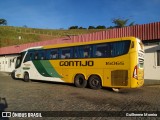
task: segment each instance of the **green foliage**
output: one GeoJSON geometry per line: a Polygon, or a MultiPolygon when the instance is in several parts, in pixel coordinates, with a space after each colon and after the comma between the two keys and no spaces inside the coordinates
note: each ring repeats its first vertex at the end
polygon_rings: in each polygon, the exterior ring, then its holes
{"type": "Polygon", "coordinates": [[[113,22],[111,22],[115,24],[115,27],[120,28],[124,27],[124,25],[125,27],[128,21],[128,19],[122,20],[124,19],[117,18],[119,19],[113,19],[113,22]]]}
{"type": "MultiPolygon", "coordinates": [[[[112,20],[112,24],[113,22],[115,24],[114,28],[121,28],[127,26],[128,26],[128,23],[129,19],[126,19],[116,18],[112,20]]],[[[129,25],[129,26],[133,26],[134,24],[134,22],[131,22],[129,25]]]]}
{"type": "Polygon", "coordinates": [[[131,26],[135,25],[134,22],[132,22],[128,25],[131,26]]]}
{"type": "Polygon", "coordinates": [[[7,20],[3,19],[0,19],[0,25],[7,25],[7,20]]]}
{"type": "Polygon", "coordinates": [[[93,26],[89,26],[88,29],[95,29],[95,27],[93,26]]]}
{"type": "Polygon", "coordinates": [[[85,29],[87,28],[81,27],[77,28],[80,29],[85,29]]]}
{"type": "Polygon", "coordinates": [[[63,30],[46,29],[38,29],[32,28],[20,27],[4,26],[0,26],[0,47],[8,46],[17,45],[23,44],[31,42],[35,42],[47,40],[52,40],[56,38],[67,37],[65,36],[76,35],[74,36],[78,35],[90,33],[98,31],[101,31],[99,30],[91,30],[79,29],[63,30]],[[21,36],[21,39],[19,39],[19,36],[21,36]]]}
{"type": "Polygon", "coordinates": [[[95,28],[97,29],[107,29],[105,28],[107,27],[103,26],[100,25],[95,28]]]}
{"type": "MultiPolygon", "coordinates": [[[[88,29],[106,29],[106,27],[102,25],[100,25],[96,27],[92,26],[89,26],[88,29]]],[[[82,27],[83,26],[80,27],[76,26],[73,26],[69,27],[69,30],[76,29],[87,29],[82,27]]]]}
{"type": "Polygon", "coordinates": [[[78,26],[72,26],[70,27],[68,28],[70,29],[78,29],[78,26]]]}

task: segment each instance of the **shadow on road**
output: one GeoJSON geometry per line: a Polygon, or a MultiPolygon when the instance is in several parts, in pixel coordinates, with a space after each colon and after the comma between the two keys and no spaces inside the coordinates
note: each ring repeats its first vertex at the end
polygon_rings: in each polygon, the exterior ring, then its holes
{"type": "MultiPolygon", "coordinates": [[[[1,115],[0,116],[0,120],[9,120],[9,118],[7,117],[2,117],[2,112],[5,112],[5,109],[8,108],[8,104],[7,103],[6,98],[1,98],[0,96],[0,111],[1,115]]],[[[5,114],[5,116],[6,116],[6,115],[5,114]]]]}

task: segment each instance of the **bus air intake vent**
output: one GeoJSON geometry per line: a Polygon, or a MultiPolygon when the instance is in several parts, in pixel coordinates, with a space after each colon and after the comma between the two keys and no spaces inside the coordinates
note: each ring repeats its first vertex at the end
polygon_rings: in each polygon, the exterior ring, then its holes
{"type": "Polygon", "coordinates": [[[111,71],[111,82],[112,86],[127,86],[128,84],[128,70],[114,70],[116,71],[111,71]]]}

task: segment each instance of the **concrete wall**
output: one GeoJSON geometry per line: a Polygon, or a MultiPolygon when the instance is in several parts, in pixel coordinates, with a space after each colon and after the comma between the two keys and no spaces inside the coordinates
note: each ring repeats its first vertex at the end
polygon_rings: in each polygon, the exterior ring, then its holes
{"type": "Polygon", "coordinates": [[[0,56],[0,71],[11,72],[15,69],[16,56],[18,55],[7,55],[5,56],[0,56]]]}
{"type": "Polygon", "coordinates": [[[160,80],[160,66],[157,66],[157,50],[160,50],[160,45],[153,44],[151,45],[145,45],[145,58],[144,69],[145,67],[144,74],[144,78],[147,80],[160,80]]]}

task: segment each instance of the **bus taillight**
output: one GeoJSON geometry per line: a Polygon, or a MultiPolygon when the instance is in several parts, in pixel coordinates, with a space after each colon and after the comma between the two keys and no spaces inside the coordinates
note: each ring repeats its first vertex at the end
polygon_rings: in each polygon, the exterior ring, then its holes
{"type": "Polygon", "coordinates": [[[133,74],[133,78],[137,79],[138,81],[138,75],[137,74],[138,70],[138,66],[136,65],[134,68],[133,74]]]}

